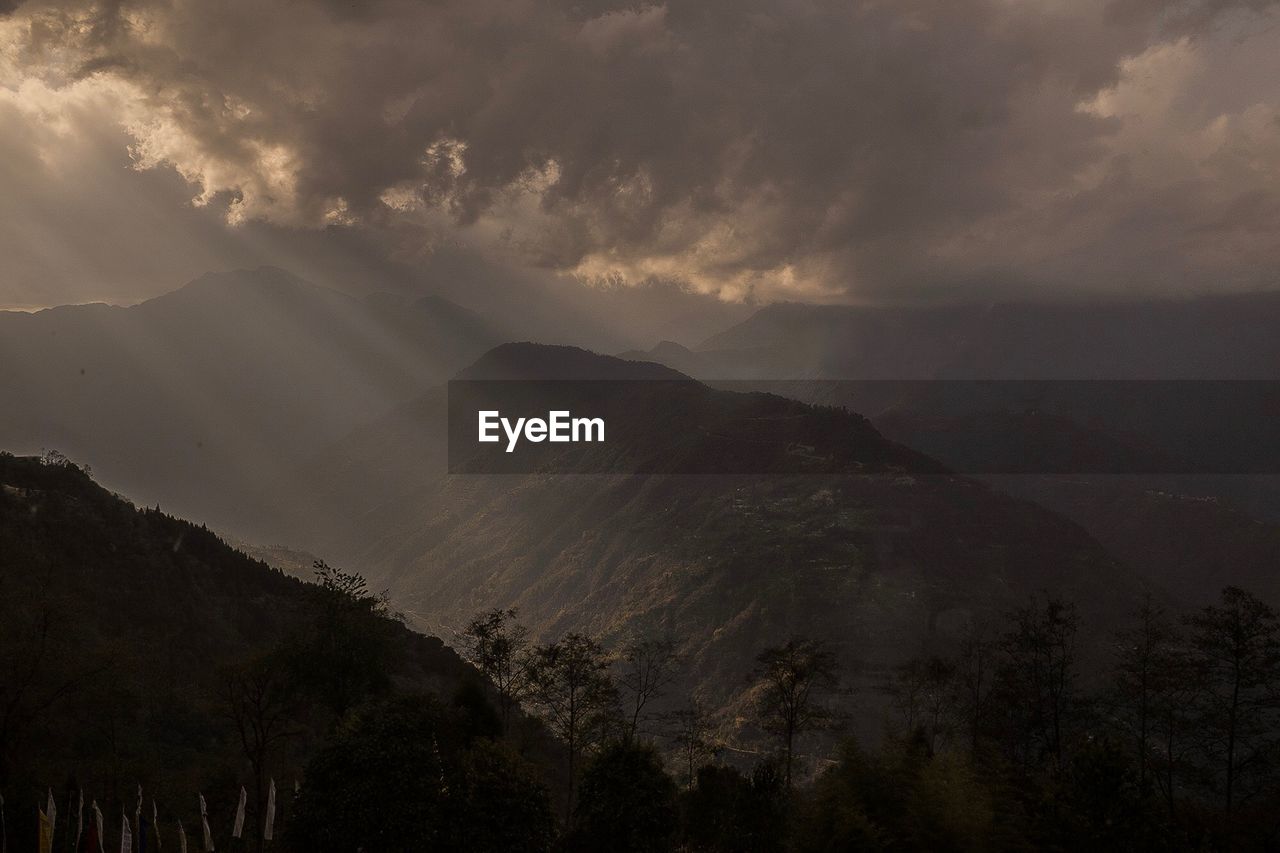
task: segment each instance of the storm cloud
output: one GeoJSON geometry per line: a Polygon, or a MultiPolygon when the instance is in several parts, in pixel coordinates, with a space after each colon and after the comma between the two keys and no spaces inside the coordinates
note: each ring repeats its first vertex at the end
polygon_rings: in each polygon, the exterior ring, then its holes
{"type": "MultiPolygon", "coordinates": [[[[1214,0],[702,0],[649,5],[478,0],[118,2],[88,4],[27,2],[0,21],[0,149],[27,160],[23,199],[4,201],[6,218],[44,206],[124,221],[170,204],[192,222],[184,240],[236,244],[237,232],[350,234],[407,263],[455,246],[507,264],[603,282],[671,281],[728,298],[903,299],[1047,294],[1187,292],[1272,285],[1280,244],[1280,31],[1273,2],[1214,0]],[[110,181],[75,174],[97,157],[110,181]],[[71,148],[88,148],[70,171],[57,165],[71,148]]],[[[73,247],[92,224],[76,221],[64,240],[73,247]]]]}

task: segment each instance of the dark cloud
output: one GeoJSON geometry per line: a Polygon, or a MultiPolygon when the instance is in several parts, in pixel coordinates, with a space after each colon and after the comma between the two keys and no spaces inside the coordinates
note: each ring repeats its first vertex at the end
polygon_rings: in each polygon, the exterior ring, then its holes
{"type": "Polygon", "coordinates": [[[1228,113],[1187,93],[1212,88],[1232,45],[1250,39],[1275,49],[1262,0],[1159,2],[1150,0],[686,0],[658,5],[536,3],[529,0],[383,0],[361,4],[258,0],[173,4],[123,1],[109,4],[30,4],[9,37],[20,71],[40,77],[51,92],[102,91],[132,139],[136,164],[177,169],[198,199],[240,225],[259,222],[283,229],[354,228],[380,233],[410,258],[455,241],[510,262],[608,280],[680,279],[736,297],[752,293],[837,299],[891,293],[970,295],[986,281],[1006,287],[1146,288],[1257,285],[1278,258],[1264,235],[1277,223],[1280,158],[1267,135],[1280,95],[1266,74],[1228,113]]]}

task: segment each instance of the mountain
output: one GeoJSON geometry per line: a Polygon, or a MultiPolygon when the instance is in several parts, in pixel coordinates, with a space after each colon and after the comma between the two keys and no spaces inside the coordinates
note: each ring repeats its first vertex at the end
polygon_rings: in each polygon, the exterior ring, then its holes
{"type": "Polygon", "coordinates": [[[1280,602],[1270,576],[1277,559],[1274,530],[1280,521],[1280,477],[1276,476],[1274,417],[1280,371],[1280,291],[1251,294],[1112,304],[1009,304],[928,308],[839,307],[785,304],[769,306],[691,350],[660,344],[643,356],[705,379],[739,380],[725,387],[768,389],[803,401],[856,408],[885,434],[964,472],[1025,471],[1028,475],[990,479],[1000,488],[1074,519],[1135,572],[1189,601],[1204,601],[1227,581],[1265,592],[1269,601],[1280,602]],[[1052,380],[1044,383],[998,382],[1024,379],[1052,380]]]}
{"type": "MultiPolygon", "coordinates": [[[[1280,370],[1280,341],[1273,332],[1280,320],[1280,291],[1250,294],[1125,303],[1018,303],[929,307],[834,306],[775,304],[761,309],[746,320],[711,337],[694,349],[696,358],[683,364],[699,379],[825,378],[830,379],[1273,379],[1280,370]]],[[[663,352],[651,353],[658,360],[665,361],[663,352]]]]}
{"type": "Polygon", "coordinates": [[[90,465],[103,479],[140,502],[163,505],[244,534],[267,534],[253,526],[260,510],[246,499],[309,454],[440,382],[500,340],[500,333],[482,318],[442,298],[407,299],[381,294],[362,299],[310,284],[279,269],[268,268],[206,275],[174,292],[131,307],[101,305],[70,306],[33,313],[0,313],[0,447],[29,452],[53,448],[90,465]]]}
{"type": "Polygon", "coordinates": [[[602,351],[613,351],[640,346],[659,339],[671,339],[692,345],[714,333],[747,318],[757,306],[751,303],[728,302],[711,293],[699,293],[669,279],[648,279],[625,284],[520,270],[472,257],[464,258],[443,246],[428,259],[389,277],[388,281],[411,291],[428,290],[473,308],[516,333],[507,340],[526,339],[580,346],[602,351]]]}
{"type": "MultiPolygon", "coordinates": [[[[139,509],[94,483],[83,470],[59,458],[41,459],[0,454],[0,698],[0,786],[25,803],[32,779],[59,784],[72,772],[101,796],[105,791],[123,801],[139,781],[170,807],[193,806],[200,785],[218,786],[218,806],[229,810],[240,747],[225,711],[223,670],[276,649],[316,620],[318,586],[285,575],[227,546],[209,530],[152,509],[139,509]]],[[[478,683],[481,676],[438,639],[413,633],[395,621],[380,618],[392,680],[407,689],[436,694],[449,701],[463,684],[478,683]]],[[[275,776],[297,773],[296,754],[282,749],[275,776]]]]}
{"type": "Polygon", "coordinates": [[[611,473],[461,474],[444,473],[445,394],[430,393],[324,451],[313,464],[306,491],[317,501],[299,508],[304,517],[325,519],[298,540],[366,568],[418,624],[438,631],[455,628],[481,608],[515,606],[539,637],[582,629],[613,643],[637,636],[669,635],[677,639],[687,668],[683,686],[723,711],[727,729],[750,741],[745,686],[756,652],[793,634],[813,635],[834,645],[853,692],[847,700],[861,734],[876,737],[886,700],[882,690],[891,667],[922,651],[945,648],[1033,594],[1054,591],[1080,601],[1096,643],[1142,596],[1142,584],[1072,521],[968,479],[949,475],[938,463],[884,438],[857,414],[763,395],[718,391],[654,365],[598,356],[578,350],[523,344],[498,347],[461,375],[473,379],[591,379],[614,421],[632,424],[616,441],[611,473]],[[698,461],[727,446],[726,459],[755,453],[768,460],[798,435],[808,436],[805,457],[817,466],[732,474],[688,474],[674,463],[652,475],[646,459],[698,461]]]}
{"type": "Polygon", "coordinates": [[[1205,601],[1228,584],[1248,589],[1270,604],[1280,603],[1280,581],[1275,568],[1280,565],[1280,523],[1257,516],[1240,508],[1241,501],[1228,498],[1243,489],[1239,478],[1107,476],[1002,476],[989,478],[993,485],[1006,492],[1033,501],[1083,526],[1115,557],[1154,586],[1168,591],[1175,599],[1190,604],[1205,601]]]}

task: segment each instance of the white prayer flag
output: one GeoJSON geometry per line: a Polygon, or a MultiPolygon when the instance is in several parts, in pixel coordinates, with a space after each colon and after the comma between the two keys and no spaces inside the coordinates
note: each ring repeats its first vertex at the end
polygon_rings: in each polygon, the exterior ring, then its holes
{"type": "Polygon", "coordinates": [[[212,853],[215,849],[210,827],[208,821],[208,816],[206,803],[202,793],[199,797],[202,824],[204,849],[205,853],[212,853]]]}
{"type": "Polygon", "coordinates": [[[178,821],[179,845],[179,853],[187,853],[187,841],[181,820],[178,821]]]}
{"type": "Polygon", "coordinates": [[[276,808],[276,789],[273,777],[269,784],[268,799],[267,803],[265,824],[263,836],[264,840],[271,841],[274,835],[274,824],[276,808]]]}
{"type": "Polygon", "coordinates": [[[232,837],[238,839],[242,837],[247,801],[247,790],[242,786],[240,795],[232,833],[232,837]]]}
{"type": "Polygon", "coordinates": [[[104,822],[102,814],[94,799],[91,805],[98,841],[99,851],[104,851],[106,840],[104,834],[104,822]]]}
{"type": "Polygon", "coordinates": [[[123,820],[122,831],[120,853],[133,853],[132,836],[129,822],[126,815],[122,815],[122,822],[123,820]]]}

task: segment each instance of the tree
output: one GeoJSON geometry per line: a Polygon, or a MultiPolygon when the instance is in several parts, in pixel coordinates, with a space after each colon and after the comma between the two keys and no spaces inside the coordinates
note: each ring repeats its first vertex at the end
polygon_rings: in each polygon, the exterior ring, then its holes
{"type": "Polygon", "coordinates": [[[285,839],[287,848],[298,851],[379,851],[391,853],[443,850],[465,853],[540,853],[550,846],[553,823],[549,798],[526,764],[499,744],[481,739],[468,748],[461,734],[461,721],[429,696],[400,696],[361,707],[336,728],[308,764],[285,839]]]}
{"type": "Polygon", "coordinates": [[[951,729],[949,714],[954,698],[955,664],[935,656],[927,658],[915,658],[897,668],[890,690],[907,732],[919,732],[923,737],[931,754],[936,753],[940,740],[948,735],[951,729]]]}
{"type": "Polygon", "coordinates": [[[1099,851],[1125,851],[1177,849],[1170,837],[1162,838],[1151,824],[1148,798],[1140,786],[1137,773],[1137,763],[1131,750],[1123,748],[1117,740],[1104,732],[1099,736],[1085,739],[1074,749],[1057,788],[1053,806],[1045,816],[1046,833],[1067,849],[1099,851]]]}
{"type": "Polygon", "coordinates": [[[702,762],[714,757],[721,747],[715,736],[712,721],[705,708],[695,699],[686,706],[673,712],[670,717],[673,727],[672,737],[677,747],[686,771],[686,788],[691,788],[694,782],[695,772],[702,762]]]}
{"type": "Polygon", "coordinates": [[[1192,727],[1190,717],[1191,699],[1196,688],[1195,667],[1188,654],[1186,638],[1149,592],[1134,616],[1134,625],[1116,635],[1116,663],[1112,683],[1106,697],[1114,719],[1133,744],[1138,776],[1137,785],[1144,796],[1155,787],[1162,796],[1168,816],[1172,819],[1175,805],[1175,778],[1185,750],[1184,739],[1192,727]]]}
{"type": "Polygon", "coordinates": [[[834,657],[818,640],[793,638],[782,646],[767,648],[758,655],[755,673],[758,714],[765,729],[780,739],[783,753],[784,782],[788,792],[792,789],[795,740],[804,733],[829,727],[834,722],[834,711],[822,701],[824,695],[834,692],[839,685],[834,657]]]}
{"type": "MultiPolygon", "coordinates": [[[[286,662],[277,654],[267,654],[224,672],[222,696],[226,712],[235,729],[245,758],[249,761],[254,779],[254,818],[259,825],[264,812],[267,763],[277,745],[302,733],[296,724],[297,691],[290,679],[286,662]]],[[[261,832],[255,833],[257,849],[262,851],[263,841],[261,832]]]]}
{"type": "Polygon", "coordinates": [[[459,686],[452,697],[451,706],[462,721],[462,734],[468,744],[481,739],[499,739],[505,736],[500,716],[491,702],[483,684],[477,679],[466,678],[459,686]]]}
{"type": "Polygon", "coordinates": [[[516,623],[517,612],[514,608],[504,609],[493,609],[479,614],[470,621],[462,633],[461,639],[468,658],[488,677],[498,691],[500,718],[504,735],[509,733],[511,712],[518,707],[529,687],[526,655],[529,644],[527,628],[516,623]]]}
{"type": "Polygon", "coordinates": [[[995,680],[996,654],[995,644],[983,634],[982,629],[972,627],[961,641],[954,667],[955,673],[954,682],[956,711],[967,734],[971,753],[977,755],[983,736],[983,726],[989,710],[989,701],[995,680]]]}
{"type": "Polygon", "coordinates": [[[449,742],[444,714],[432,699],[403,697],[361,709],[337,728],[308,764],[285,837],[292,850],[377,850],[392,853],[444,849],[452,836],[448,822],[448,780],[439,741],[449,742]]]}
{"type": "Polygon", "coordinates": [[[473,853],[532,853],[548,850],[554,837],[555,823],[548,794],[531,767],[503,744],[489,740],[479,740],[472,745],[463,759],[462,812],[462,838],[458,839],[458,848],[473,853]]]}
{"type": "Polygon", "coordinates": [[[385,595],[370,594],[363,576],[331,567],[322,561],[315,561],[317,584],[312,593],[315,608],[313,623],[295,648],[294,662],[301,686],[315,694],[336,721],[372,694],[384,689],[389,685],[394,622],[385,595]]]}
{"type": "Polygon", "coordinates": [[[765,762],[756,766],[748,778],[735,768],[716,765],[705,765],[698,769],[695,786],[682,796],[682,839],[686,849],[719,853],[775,853],[786,848],[786,795],[781,776],[773,762],[765,762]]]}
{"type": "Polygon", "coordinates": [[[623,651],[621,662],[621,674],[618,681],[626,698],[627,717],[624,734],[627,740],[633,740],[638,736],[643,721],[647,719],[646,710],[656,701],[661,699],[674,680],[677,661],[674,641],[670,639],[646,639],[629,644],[623,651]]]}
{"type": "Polygon", "coordinates": [[[536,647],[529,660],[528,674],[532,698],[542,717],[567,747],[566,820],[572,815],[578,762],[583,750],[593,743],[599,742],[616,717],[617,701],[616,689],[608,675],[609,660],[604,648],[588,637],[572,632],[560,641],[536,647]]]}
{"type": "Polygon", "coordinates": [[[1015,753],[1024,761],[1034,765],[1048,758],[1058,770],[1063,767],[1064,747],[1081,698],[1077,685],[1077,661],[1075,644],[1078,622],[1074,605],[1052,596],[1041,599],[1033,596],[1028,604],[1012,613],[1013,626],[1002,638],[1001,646],[1004,656],[1000,677],[1005,711],[1012,716],[1015,753]]]}
{"type": "Polygon", "coordinates": [[[1207,755],[1218,765],[1218,776],[1222,782],[1223,811],[1229,816],[1241,797],[1242,783],[1261,775],[1265,759],[1277,742],[1276,715],[1277,690],[1280,686],[1280,619],[1272,608],[1244,590],[1229,586],[1223,590],[1219,604],[1206,607],[1188,618],[1192,653],[1199,669],[1199,698],[1204,716],[1200,723],[1207,755]]]}
{"type": "Polygon", "coordinates": [[[587,851],[607,850],[622,853],[646,853],[670,850],[676,827],[675,786],[663,768],[661,760],[652,746],[628,742],[619,742],[609,746],[596,756],[583,774],[574,827],[569,837],[568,849],[587,851]]]}

